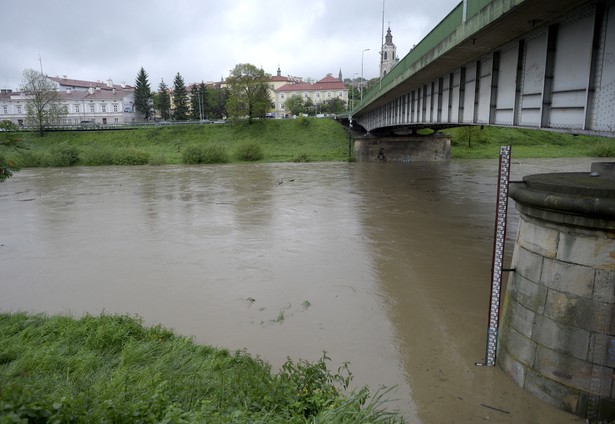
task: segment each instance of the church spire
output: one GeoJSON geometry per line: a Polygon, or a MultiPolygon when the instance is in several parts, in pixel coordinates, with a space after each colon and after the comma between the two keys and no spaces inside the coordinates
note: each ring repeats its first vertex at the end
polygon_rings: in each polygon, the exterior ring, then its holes
{"type": "Polygon", "coordinates": [[[389,25],[385,39],[385,45],[389,46],[393,45],[393,40],[392,42],[393,37],[391,33],[391,30],[389,25]]]}

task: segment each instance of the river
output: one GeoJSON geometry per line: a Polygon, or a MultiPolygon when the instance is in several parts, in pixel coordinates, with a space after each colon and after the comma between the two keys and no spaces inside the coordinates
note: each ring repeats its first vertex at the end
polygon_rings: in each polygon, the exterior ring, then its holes
{"type": "MultiPolygon", "coordinates": [[[[329,163],[239,164],[208,166],[87,167],[24,170],[0,185],[0,310],[73,314],[126,313],[141,316],[147,324],[160,323],[201,343],[232,349],[244,349],[278,367],[288,358],[318,360],[326,350],[333,369],[348,360],[356,386],[395,387],[388,408],[401,410],[409,423],[582,423],[581,419],[551,407],[521,390],[498,367],[477,367],[474,363],[484,361],[498,160],[455,160],[445,163],[329,163]]],[[[512,180],[534,173],[561,171],[589,171],[590,159],[513,160],[512,180]]],[[[509,209],[508,258],[512,251],[518,217],[512,201],[509,209]]]]}

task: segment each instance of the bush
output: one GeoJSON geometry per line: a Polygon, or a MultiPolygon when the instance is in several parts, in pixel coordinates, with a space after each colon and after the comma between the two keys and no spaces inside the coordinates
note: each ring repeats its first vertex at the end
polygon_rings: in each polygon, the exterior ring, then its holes
{"type": "Polygon", "coordinates": [[[300,163],[298,162],[311,162],[311,160],[307,154],[303,153],[298,155],[294,156],[292,160],[294,162],[300,163]]]}
{"type": "Polygon", "coordinates": [[[295,120],[299,126],[304,127],[308,126],[310,122],[309,118],[303,115],[299,115],[295,120]]]}
{"type": "Polygon", "coordinates": [[[224,147],[222,146],[210,144],[205,145],[201,144],[194,144],[186,147],[182,155],[182,162],[188,164],[204,164],[225,163],[229,161],[228,155],[224,147]]]}
{"type": "Polygon", "coordinates": [[[83,155],[81,162],[85,165],[92,166],[123,165],[145,165],[150,163],[150,156],[149,152],[134,148],[123,148],[118,150],[103,149],[93,150],[83,155]]]}
{"type": "Polygon", "coordinates": [[[0,121],[0,129],[6,130],[13,131],[18,129],[17,125],[8,120],[4,120],[0,121]]]}
{"type": "Polygon", "coordinates": [[[148,152],[134,148],[126,148],[115,151],[113,155],[113,165],[143,165],[148,164],[150,159],[150,155],[148,152]]]}
{"type": "Polygon", "coordinates": [[[592,150],[592,156],[599,157],[615,157],[615,142],[608,142],[604,142],[599,144],[595,146],[592,150]]]}
{"type": "Polygon", "coordinates": [[[257,161],[263,159],[263,154],[260,145],[252,141],[248,141],[244,142],[238,146],[235,153],[235,157],[239,160],[246,161],[257,161]]]}
{"type": "Polygon", "coordinates": [[[106,149],[96,149],[83,154],[82,157],[82,164],[89,166],[95,166],[114,165],[114,155],[112,150],[106,149]]]}
{"type": "Polygon", "coordinates": [[[62,146],[52,149],[49,154],[44,156],[45,162],[43,166],[56,167],[66,167],[73,166],[79,163],[80,157],[79,151],[76,147],[72,146],[62,146]]]}

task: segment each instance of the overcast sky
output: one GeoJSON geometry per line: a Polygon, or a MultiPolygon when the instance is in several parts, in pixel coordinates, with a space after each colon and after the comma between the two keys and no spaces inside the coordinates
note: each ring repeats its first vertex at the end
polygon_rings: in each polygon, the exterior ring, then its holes
{"type": "Polygon", "coordinates": [[[0,88],[17,89],[21,83],[23,70],[30,68],[43,71],[47,75],[94,81],[111,79],[116,83],[134,84],[137,73],[142,66],[148,74],[151,88],[156,91],[162,78],[171,86],[175,75],[179,72],[187,83],[220,80],[238,63],[251,63],[274,75],[279,65],[283,74],[318,79],[329,73],[337,76],[340,68],[345,79],[361,74],[362,49],[371,49],[364,53],[363,72],[365,78],[378,77],[379,55],[384,6],[384,29],[390,24],[398,56],[402,57],[462,0],[319,0],[165,0],[111,0],[94,2],[90,0],[0,0],[1,9],[0,18],[0,88]]]}

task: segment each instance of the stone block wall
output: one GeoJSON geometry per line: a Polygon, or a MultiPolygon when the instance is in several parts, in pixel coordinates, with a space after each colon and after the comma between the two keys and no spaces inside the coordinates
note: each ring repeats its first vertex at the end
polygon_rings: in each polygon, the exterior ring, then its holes
{"type": "MultiPolygon", "coordinates": [[[[613,315],[615,294],[615,231],[610,228],[593,228],[589,219],[586,226],[577,218],[574,226],[563,223],[568,219],[544,220],[544,213],[533,213],[532,208],[518,203],[517,207],[520,211],[520,223],[511,266],[517,270],[510,274],[506,294],[502,304],[502,317],[497,358],[498,365],[508,373],[516,383],[539,398],[560,408],[586,417],[590,395],[600,392],[600,417],[615,419],[615,319],[613,315]]],[[[550,210],[549,216],[553,218],[556,213],[550,210]]]]}
{"type": "Polygon", "coordinates": [[[450,138],[441,134],[436,134],[429,136],[406,136],[386,137],[368,136],[354,139],[354,153],[357,160],[363,162],[375,162],[379,161],[398,162],[437,161],[443,161],[450,160],[451,155],[450,150],[450,138]]]}

